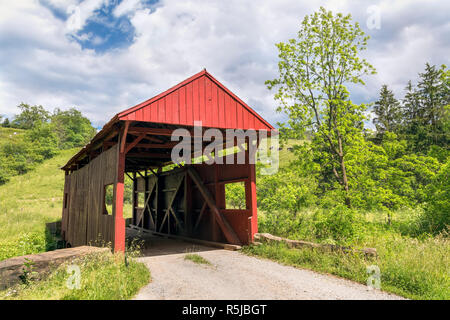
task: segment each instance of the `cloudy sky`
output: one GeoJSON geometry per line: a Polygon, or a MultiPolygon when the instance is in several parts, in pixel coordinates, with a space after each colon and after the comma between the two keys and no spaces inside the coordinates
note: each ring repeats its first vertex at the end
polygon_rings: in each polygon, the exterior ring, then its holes
{"type": "Polygon", "coordinates": [[[0,0],[0,114],[10,117],[15,114],[19,103],[40,104],[51,110],[57,107],[64,109],[76,106],[99,127],[119,111],[149,98],[205,68],[274,125],[282,116],[274,112],[276,105],[271,92],[266,89],[264,81],[277,75],[277,51],[274,44],[294,37],[304,16],[317,10],[322,5],[335,12],[350,13],[371,38],[365,56],[376,68],[379,73],[366,79],[366,86],[352,88],[352,99],[358,103],[375,101],[380,85],[386,82],[400,98],[408,79],[415,80],[426,62],[449,65],[450,39],[450,2],[426,0],[361,1],[243,0],[160,0],[14,0],[0,0]]]}

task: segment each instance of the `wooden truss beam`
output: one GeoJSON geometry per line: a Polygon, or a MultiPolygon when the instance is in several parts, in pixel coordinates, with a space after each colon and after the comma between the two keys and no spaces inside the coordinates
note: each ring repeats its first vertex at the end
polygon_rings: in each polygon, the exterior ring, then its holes
{"type": "Polygon", "coordinates": [[[145,135],[147,134],[143,133],[140,135],[132,142],[128,144],[127,145],[125,149],[125,154],[127,153],[134,147],[144,138],[147,136],[145,135]]]}
{"type": "Polygon", "coordinates": [[[215,216],[217,222],[225,236],[227,240],[231,243],[240,245],[241,242],[236,234],[226,219],[217,207],[215,203],[214,199],[207,188],[203,183],[200,177],[197,172],[192,166],[188,166],[187,171],[189,175],[194,182],[197,186],[200,192],[211,210],[215,216]]]}
{"type": "Polygon", "coordinates": [[[183,226],[182,226],[177,218],[175,213],[172,207],[173,203],[185,177],[184,175],[180,175],[180,179],[178,182],[178,184],[173,192],[174,192],[172,196],[169,201],[167,209],[160,226],[159,233],[162,229],[167,219],[168,221],[168,232],[170,235],[170,231],[169,216],[171,212],[174,217],[176,222],[179,227],[184,230],[183,226]]]}

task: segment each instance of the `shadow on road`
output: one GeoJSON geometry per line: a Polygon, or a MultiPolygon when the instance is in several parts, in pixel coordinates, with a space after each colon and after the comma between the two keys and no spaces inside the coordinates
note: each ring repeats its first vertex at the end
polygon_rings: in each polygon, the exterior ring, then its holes
{"type": "Polygon", "coordinates": [[[127,239],[138,239],[143,241],[143,248],[142,253],[145,257],[166,255],[186,253],[190,253],[210,251],[221,250],[222,249],[200,245],[193,243],[185,241],[170,239],[160,236],[149,234],[143,233],[133,229],[127,229],[127,239]]]}

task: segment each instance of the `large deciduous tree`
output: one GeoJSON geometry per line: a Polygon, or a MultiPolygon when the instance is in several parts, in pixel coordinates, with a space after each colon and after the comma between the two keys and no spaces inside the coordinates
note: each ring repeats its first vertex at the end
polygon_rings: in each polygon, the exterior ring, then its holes
{"type": "Polygon", "coordinates": [[[18,107],[21,111],[21,113],[15,117],[12,122],[12,126],[17,128],[26,129],[31,129],[35,124],[47,122],[50,118],[50,113],[44,109],[41,105],[36,105],[32,106],[24,103],[21,103],[18,107]]]}
{"type": "Polygon", "coordinates": [[[96,129],[91,124],[90,120],[84,116],[82,114],[79,110],[73,108],[64,111],[57,108],[51,118],[52,125],[54,126],[56,134],[58,138],[58,147],[61,149],[65,149],[82,146],[88,143],[91,138],[95,135],[96,129]]]}
{"type": "Polygon", "coordinates": [[[350,207],[349,186],[346,163],[346,155],[350,146],[363,139],[362,134],[365,105],[355,105],[350,99],[347,84],[364,84],[362,76],[375,73],[375,69],[364,59],[360,57],[359,53],[366,49],[368,38],[357,23],[353,23],[350,15],[334,14],[322,8],[317,12],[305,17],[298,32],[297,37],[286,42],[277,44],[279,51],[279,77],[273,80],[266,81],[268,88],[278,88],[275,98],[280,104],[277,111],[286,113],[289,117],[287,123],[281,125],[283,130],[295,132],[297,136],[301,136],[307,130],[311,130],[314,136],[313,141],[319,147],[312,150],[318,150],[325,174],[330,173],[342,187],[346,205],[350,207]]]}

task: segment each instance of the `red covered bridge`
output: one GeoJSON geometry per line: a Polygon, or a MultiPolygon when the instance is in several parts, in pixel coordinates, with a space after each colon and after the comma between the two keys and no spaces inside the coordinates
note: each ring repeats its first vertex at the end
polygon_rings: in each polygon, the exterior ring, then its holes
{"type": "MultiPolygon", "coordinates": [[[[239,152],[220,156],[224,158],[232,156],[235,161],[242,154],[246,163],[231,163],[224,161],[208,164],[203,161],[193,164],[175,164],[171,156],[173,148],[179,143],[170,139],[175,129],[182,128],[195,139],[200,138],[194,126],[199,121],[203,122],[200,137],[207,128],[215,128],[224,133],[228,129],[254,130],[258,136],[263,131],[269,135],[274,128],[246,104],[211,75],[204,70],[164,92],[113,117],[84,148],[71,158],[63,168],[66,174],[65,179],[62,221],[62,233],[65,241],[72,247],[97,242],[110,242],[116,251],[123,251],[125,247],[124,190],[125,174],[133,180],[131,225],[153,232],[171,234],[206,240],[236,244],[245,244],[250,242],[257,231],[257,216],[255,166],[250,146],[258,143],[247,136],[243,144],[233,137],[231,145],[238,147],[239,152]],[[243,183],[245,187],[245,207],[231,209],[226,206],[225,185],[231,183],[243,183]],[[112,209],[107,206],[108,190],[112,190],[112,209]]],[[[200,154],[193,147],[189,158],[198,158],[211,142],[200,139],[201,147],[200,154]]],[[[217,150],[228,148],[230,141],[225,141],[214,151],[214,157],[218,157],[217,150]]]]}

